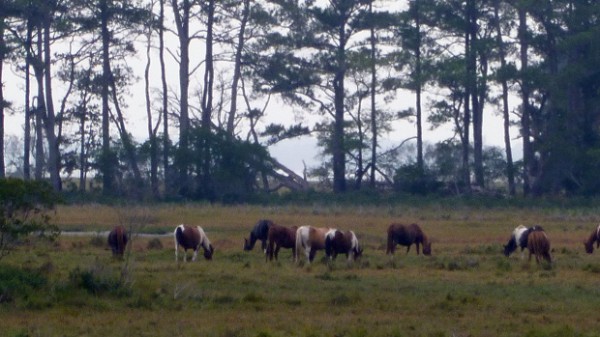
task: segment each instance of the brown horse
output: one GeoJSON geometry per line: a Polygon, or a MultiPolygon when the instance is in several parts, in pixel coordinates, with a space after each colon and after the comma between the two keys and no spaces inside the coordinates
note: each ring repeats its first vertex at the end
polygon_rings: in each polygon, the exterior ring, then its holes
{"type": "Polygon", "coordinates": [[[596,248],[600,248],[600,226],[599,224],[590,235],[589,237],[584,243],[586,253],[591,254],[593,253],[594,247],[594,243],[596,243],[596,248]]]}
{"type": "Polygon", "coordinates": [[[292,248],[292,256],[295,256],[295,246],[297,226],[288,227],[282,226],[272,223],[269,228],[267,238],[266,259],[273,261],[273,257],[278,260],[278,253],[281,248],[292,248]]]}
{"type": "Polygon", "coordinates": [[[118,257],[123,257],[126,245],[128,241],[128,236],[125,227],[122,225],[118,225],[113,228],[109,233],[108,238],[108,243],[112,250],[113,256],[118,257]]]}
{"type": "Polygon", "coordinates": [[[175,244],[175,257],[178,262],[178,248],[180,244],[184,248],[183,260],[185,263],[187,255],[187,249],[193,249],[194,253],[191,261],[196,261],[198,251],[201,245],[203,247],[205,260],[211,260],[214,252],[214,249],[203,229],[199,226],[194,227],[182,224],[174,230],[175,244]]]}
{"type": "Polygon", "coordinates": [[[297,229],[296,236],[295,261],[299,261],[299,253],[301,249],[304,249],[305,255],[309,263],[313,262],[317,250],[321,250],[325,249],[325,241],[326,233],[331,229],[327,228],[320,228],[309,226],[302,226],[297,229]]]}
{"type": "Polygon", "coordinates": [[[532,230],[529,234],[528,238],[527,247],[529,251],[529,261],[531,260],[531,256],[535,254],[536,262],[539,263],[542,258],[546,259],[550,264],[552,261],[550,251],[550,243],[545,232],[541,228],[536,230],[532,230]]]}
{"type": "Polygon", "coordinates": [[[408,253],[412,244],[416,245],[417,256],[419,253],[420,245],[423,244],[423,255],[431,255],[431,243],[428,238],[417,224],[404,225],[395,223],[389,226],[387,232],[387,247],[386,254],[391,254],[392,258],[395,251],[396,245],[408,246],[406,252],[408,253]]]}
{"type": "Polygon", "coordinates": [[[355,260],[362,255],[363,251],[354,232],[350,231],[343,232],[338,230],[331,230],[326,233],[325,247],[326,255],[332,260],[336,258],[337,254],[345,254],[349,262],[355,260]]]}

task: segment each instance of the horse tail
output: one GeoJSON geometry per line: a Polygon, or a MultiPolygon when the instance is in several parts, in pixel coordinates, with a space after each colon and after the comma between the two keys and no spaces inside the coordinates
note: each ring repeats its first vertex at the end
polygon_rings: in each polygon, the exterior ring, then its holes
{"type": "Polygon", "coordinates": [[[122,226],[118,226],[117,231],[117,251],[119,255],[123,255],[124,253],[125,245],[124,241],[127,240],[124,238],[125,234],[124,228],[122,226]]]}
{"type": "Polygon", "coordinates": [[[303,247],[302,232],[303,231],[305,227],[304,226],[300,226],[296,231],[296,235],[295,252],[294,258],[295,262],[298,262],[299,260],[299,256],[300,248],[302,248],[303,247]]]}
{"type": "Polygon", "coordinates": [[[325,249],[326,257],[327,255],[330,259],[332,258],[333,250],[333,238],[331,238],[335,236],[331,235],[326,235],[325,242],[325,249]]]}
{"type": "Polygon", "coordinates": [[[175,252],[175,256],[176,262],[178,259],[178,247],[183,238],[183,230],[182,225],[181,225],[176,228],[174,234],[175,252]]]}
{"type": "Polygon", "coordinates": [[[389,254],[393,254],[394,250],[394,247],[393,230],[391,225],[388,229],[387,236],[387,244],[386,255],[389,254]]]}

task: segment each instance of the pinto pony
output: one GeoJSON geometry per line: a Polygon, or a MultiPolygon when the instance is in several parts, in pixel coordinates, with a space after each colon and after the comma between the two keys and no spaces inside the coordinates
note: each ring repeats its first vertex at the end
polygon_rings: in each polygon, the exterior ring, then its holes
{"type": "Polygon", "coordinates": [[[113,228],[109,233],[108,238],[108,243],[112,250],[113,256],[122,258],[128,241],[128,236],[125,227],[122,225],[118,225],[113,228]]]}
{"type": "Polygon", "coordinates": [[[530,230],[531,229],[519,224],[513,231],[509,240],[505,246],[504,244],[504,255],[508,257],[519,247],[521,248],[521,253],[527,246],[527,240],[530,230]]]}
{"type": "Polygon", "coordinates": [[[343,232],[339,230],[334,229],[327,232],[325,240],[325,247],[326,255],[332,260],[336,258],[337,254],[345,254],[349,262],[353,261],[362,255],[362,249],[354,232],[350,231],[343,232]]]}
{"type": "Polygon", "coordinates": [[[586,253],[591,254],[593,253],[594,247],[594,243],[596,243],[596,248],[600,248],[600,225],[595,228],[595,229],[590,235],[589,237],[584,243],[586,253]]]}
{"type": "Polygon", "coordinates": [[[521,248],[521,257],[524,258],[523,253],[524,249],[528,247],[528,238],[531,233],[537,231],[544,231],[542,227],[538,225],[533,226],[528,228],[522,225],[519,225],[514,229],[508,242],[504,247],[504,255],[508,257],[519,247],[521,248]]]}
{"type": "Polygon", "coordinates": [[[186,262],[187,254],[187,249],[193,249],[194,253],[192,258],[192,262],[196,260],[199,248],[202,246],[205,259],[211,260],[214,252],[214,249],[203,229],[199,226],[194,227],[192,226],[182,224],[177,226],[174,232],[175,242],[175,253],[176,263],[178,260],[178,249],[180,244],[184,250],[183,261],[186,262]]]}
{"type": "Polygon", "coordinates": [[[316,251],[325,249],[325,239],[327,232],[331,229],[327,228],[320,228],[309,226],[302,226],[297,229],[296,234],[295,259],[296,262],[299,261],[299,253],[302,248],[309,263],[313,261],[316,254],[316,251]]]}
{"type": "Polygon", "coordinates": [[[273,257],[278,258],[278,253],[281,248],[291,248],[293,258],[295,255],[296,249],[295,247],[297,226],[287,227],[278,225],[274,223],[269,227],[267,238],[266,259],[273,261],[273,257]]]}
{"type": "Polygon", "coordinates": [[[405,225],[401,224],[392,224],[388,227],[387,234],[387,247],[386,254],[391,254],[392,258],[397,245],[407,246],[406,254],[408,253],[412,244],[416,245],[417,256],[419,253],[421,243],[423,248],[423,255],[431,255],[431,243],[420,227],[416,224],[405,225]]]}
{"type": "Polygon", "coordinates": [[[536,262],[540,264],[541,257],[548,261],[548,263],[552,263],[552,259],[550,253],[550,243],[545,233],[541,227],[538,227],[539,229],[530,230],[527,241],[527,245],[529,252],[529,261],[531,260],[531,256],[535,254],[536,262]]]}
{"type": "Polygon", "coordinates": [[[274,223],[270,220],[262,219],[257,222],[250,233],[250,239],[244,238],[244,250],[249,251],[253,249],[256,241],[261,240],[261,245],[263,252],[266,252],[267,240],[268,233],[269,229],[274,223]]]}

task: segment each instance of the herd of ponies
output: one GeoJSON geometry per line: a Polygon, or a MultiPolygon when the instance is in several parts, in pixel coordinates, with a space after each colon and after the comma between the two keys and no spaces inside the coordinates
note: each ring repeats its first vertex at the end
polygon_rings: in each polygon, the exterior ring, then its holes
{"type": "MultiPolygon", "coordinates": [[[[344,231],[332,228],[322,228],[310,226],[296,226],[288,227],[279,225],[270,220],[263,219],[258,221],[250,232],[249,238],[244,238],[244,250],[249,251],[253,249],[257,241],[260,241],[267,261],[277,259],[280,248],[291,249],[295,262],[300,261],[300,253],[303,252],[308,263],[313,261],[317,251],[324,250],[327,258],[332,261],[339,254],[345,254],[350,263],[362,255],[363,250],[354,232],[350,230],[344,231]]],[[[509,256],[520,247],[522,255],[527,247],[530,261],[533,254],[538,264],[544,259],[551,264],[550,242],[543,228],[538,225],[527,227],[520,225],[514,229],[508,242],[504,247],[504,255],[509,256]]],[[[424,255],[431,255],[431,242],[418,224],[407,225],[394,223],[387,228],[387,245],[386,254],[393,256],[397,245],[406,246],[406,254],[412,245],[416,245],[416,253],[420,254],[420,245],[424,255]]],[[[193,250],[192,262],[196,260],[199,250],[202,246],[204,258],[210,261],[214,252],[214,248],[202,227],[181,224],[174,229],[175,252],[175,260],[178,261],[179,246],[183,249],[183,262],[187,261],[187,249],[193,250]]],[[[124,226],[118,225],[108,234],[108,242],[113,254],[118,257],[123,257],[128,240],[128,235],[124,226]]],[[[600,248],[600,224],[584,242],[585,251],[589,254],[593,253],[595,243],[596,248],[600,248]]]]}

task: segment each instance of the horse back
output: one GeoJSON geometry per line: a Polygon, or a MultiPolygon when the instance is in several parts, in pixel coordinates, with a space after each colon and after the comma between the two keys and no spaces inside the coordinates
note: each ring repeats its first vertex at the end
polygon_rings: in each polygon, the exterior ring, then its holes
{"type": "Polygon", "coordinates": [[[388,240],[391,239],[396,243],[404,246],[408,246],[418,242],[422,242],[423,238],[423,233],[420,227],[416,224],[407,225],[399,224],[393,224],[388,227],[388,240]]]}

